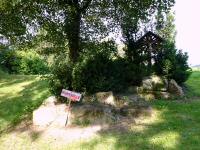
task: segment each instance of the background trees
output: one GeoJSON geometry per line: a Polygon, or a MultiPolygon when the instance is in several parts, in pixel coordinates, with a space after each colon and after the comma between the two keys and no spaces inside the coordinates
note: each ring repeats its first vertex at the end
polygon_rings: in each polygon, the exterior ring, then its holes
{"type": "MultiPolygon", "coordinates": [[[[174,0],[120,0],[116,1],[108,0],[19,0],[10,1],[3,0],[0,5],[0,35],[8,41],[10,49],[19,50],[28,49],[32,48],[40,55],[44,58],[51,57],[51,68],[50,83],[52,92],[58,94],[62,88],[77,89],[75,90],[94,92],[98,90],[108,90],[115,89],[118,91],[130,85],[135,85],[139,84],[144,75],[149,75],[146,71],[147,67],[144,63],[139,63],[140,59],[140,53],[134,44],[148,29],[162,35],[169,41],[174,43],[174,33],[173,16],[168,13],[170,9],[174,4],[174,0]],[[121,39],[126,46],[125,51],[134,54],[134,61],[128,58],[130,53],[126,53],[128,57],[120,58],[117,54],[117,49],[115,43],[110,41],[106,42],[105,38],[111,33],[116,34],[122,33],[121,39]]],[[[163,63],[154,70],[163,75],[166,70],[162,69],[167,66],[163,63]]],[[[174,54],[182,60],[187,61],[187,55],[177,51],[174,54]]],[[[165,59],[167,63],[168,56],[164,57],[163,54],[168,54],[163,52],[158,55],[160,59],[165,59]]],[[[170,59],[174,58],[169,56],[170,59]]]]}

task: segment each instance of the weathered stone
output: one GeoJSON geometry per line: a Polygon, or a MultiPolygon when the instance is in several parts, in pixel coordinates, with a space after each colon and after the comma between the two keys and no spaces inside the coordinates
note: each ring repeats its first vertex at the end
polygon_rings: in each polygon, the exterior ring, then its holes
{"type": "Polygon", "coordinates": [[[43,106],[41,107],[40,107],[36,110],[33,112],[33,124],[39,126],[47,126],[51,124],[55,119],[57,115],[56,114],[56,109],[55,111],[54,107],[50,106],[52,107],[47,107],[43,106]]]}
{"type": "Polygon", "coordinates": [[[152,92],[150,93],[144,93],[140,94],[140,97],[147,101],[150,101],[156,99],[156,97],[154,93],[152,92]]]}
{"type": "Polygon", "coordinates": [[[115,98],[112,91],[108,92],[99,92],[95,94],[96,97],[98,102],[105,104],[110,104],[108,105],[116,106],[115,98]]]}
{"type": "Polygon", "coordinates": [[[168,89],[170,93],[174,94],[178,96],[184,96],[184,93],[181,87],[177,84],[175,80],[171,79],[173,80],[170,80],[169,85],[169,89],[168,89]]]}
{"type": "MultiPolygon", "coordinates": [[[[56,117],[52,124],[53,125],[59,127],[64,127],[66,123],[67,117],[67,115],[70,119],[70,112],[68,112],[68,106],[65,104],[60,104],[55,106],[56,112],[56,117]]],[[[70,122],[67,122],[67,124],[70,124],[70,122]]]]}
{"type": "Polygon", "coordinates": [[[90,122],[90,124],[99,124],[111,122],[115,119],[113,108],[114,107],[107,105],[98,103],[94,103],[92,104],[87,104],[76,106],[73,107],[71,111],[71,115],[69,119],[69,121],[73,124],[78,121],[78,122],[82,122],[82,123],[86,121],[90,122]]]}
{"type": "Polygon", "coordinates": [[[55,102],[56,98],[54,97],[50,97],[46,100],[45,100],[43,104],[37,109],[33,112],[33,125],[42,126],[47,126],[52,125],[52,124],[56,126],[63,127],[65,126],[65,124],[67,117],[67,108],[66,104],[60,104],[56,105],[55,102]]]}
{"type": "Polygon", "coordinates": [[[166,91],[166,88],[167,86],[165,82],[161,77],[154,75],[153,75],[149,77],[145,77],[142,82],[142,84],[139,90],[140,91],[166,91]]]}
{"type": "Polygon", "coordinates": [[[167,99],[171,98],[171,94],[168,92],[157,91],[153,92],[157,100],[158,99],[167,99]]]}
{"type": "Polygon", "coordinates": [[[46,105],[50,106],[51,105],[52,106],[56,104],[57,102],[57,100],[55,96],[51,96],[45,100],[42,105],[48,106],[46,105]]]}

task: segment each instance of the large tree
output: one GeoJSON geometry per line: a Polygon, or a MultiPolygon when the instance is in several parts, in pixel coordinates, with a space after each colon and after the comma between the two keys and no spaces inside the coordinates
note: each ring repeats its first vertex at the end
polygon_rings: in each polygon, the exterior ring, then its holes
{"type": "Polygon", "coordinates": [[[156,19],[157,21],[156,26],[157,24],[156,29],[157,33],[166,40],[170,42],[175,43],[176,31],[175,25],[174,20],[175,22],[174,13],[170,12],[169,12],[165,14],[160,15],[162,14],[159,14],[155,17],[158,19],[156,19]]]}
{"type": "Polygon", "coordinates": [[[136,34],[140,29],[139,24],[149,19],[150,15],[158,10],[168,10],[173,4],[175,0],[119,0],[115,1],[111,0],[15,0],[11,1],[3,0],[0,3],[0,34],[6,37],[13,42],[18,42],[31,40],[33,36],[36,36],[39,30],[44,29],[46,32],[45,36],[54,44],[63,43],[67,43],[69,50],[69,57],[72,62],[76,62],[81,50],[81,41],[96,40],[106,36],[108,32],[116,32],[122,30],[125,40],[129,41],[134,39],[136,34]]]}

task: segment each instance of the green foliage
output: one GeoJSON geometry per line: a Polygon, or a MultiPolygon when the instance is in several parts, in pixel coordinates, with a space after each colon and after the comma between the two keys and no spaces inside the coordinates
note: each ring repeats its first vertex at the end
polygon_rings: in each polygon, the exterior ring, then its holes
{"type": "Polygon", "coordinates": [[[54,95],[59,96],[63,88],[72,90],[72,89],[76,91],[81,92],[93,93],[101,91],[109,91],[111,90],[117,92],[125,90],[128,86],[133,85],[138,85],[142,79],[143,75],[143,71],[142,67],[131,63],[125,59],[119,58],[116,55],[116,49],[113,44],[114,43],[109,44],[105,42],[96,45],[91,42],[84,50],[83,54],[80,58],[78,62],[74,65],[69,61],[67,55],[58,56],[55,60],[53,66],[52,64],[51,73],[49,80],[50,90],[54,95]],[[87,49],[92,49],[92,51],[87,49]]]}
{"type": "Polygon", "coordinates": [[[82,91],[86,91],[90,92],[95,91],[100,91],[107,86],[109,86],[104,72],[107,71],[107,66],[109,66],[109,59],[106,58],[101,55],[96,55],[96,56],[83,59],[83,61],[78,62],[75,66],[73,72],[73,82],[72,84],[75,90],[82,91]]]}
{"type": "MultiPolygon", "coordinates": [[[[187,63],[188,57],[187,53],[183,53],[181,50],[177,50],[175,47],[175,39],[176,33],[174,21],[174,14],[172,13],[167,13],[164,19],[160,21],[161,27],[157,28],[157,30],[158,34],[162,36],[166,41],[163,45],[162,49],[158,54],[156,60],[157,58],[157,63],[155,64],[156,72],[159,74],[163,75],[168,79],[174,79],[180,84],[186,81],[191,73],[191,70],[187,63]]],[[[157,15],[159,21],[159,14],[158,16],[157,15]]]]}
{"type": "Polygon", "coordinates": [[[112,60],[107,57],[101,53],[97,54],[93,57],[91,57],[84,59],[75,65],[73,72],[73,89],[81,91],[85,91],[89,93],[93,93],[101,91],[109,91],[111,90],[117,92],[124,91],[127,87],[131,85],[135,85],[139,84],[142,78],[141,71],[140,72],[141,68],[140,69],[137,65],[128,63],[125,59],[118,59],[112,60]]]}
{"type": "Polygon", "coordinates": [[[95,43],[88,43],[85,45],[81,56],[76,64],[72,64],[69,60],[67,55],[59,55],[55,60],[52,66],[51,70],[51,74],[49,78],[50,90],[55,95],[59,96],[61,91],[63,88],[68,89],[72,89],[76,91],[81,92],[93,93],[101,91],[108,91],[113,90],[111,91],[119,92],[125,90],[128,86],[133,85],[139,85],[144,75],[144,71],[142,66],[137,64],[132,63],[128,61],[124,58],[119,58],[117,55],[117,49],[113,41],[107,41],[109,42],[95,43]]]}
{"type": "Polygon", "coordinates": [[[72,89],[71,85],[72,79],[72,72],[73,66],[68,60],[66,55],[61,55],[56,57],[54,62],[52,66],[51,67],[51,74],[48,79],[49,83],[49,86],[51,93],[57,96],[60,96],[61,91],[63,88],[66,89],[72,89]]]}
{"type": "Polygon", "coordinates": [[[44,30],[46,31],[45,40],[55,44],[54,49],[61,43],[68,43],[69,49],[69,56],[71,61],[76,62],[81,52],[82,48],[80,44],[83,39],[86,41],[92,41],[102,39],[102,37],[106,37],[109,32],[123,31],[124,38],[133,40],[135,32],[139,31],[141,23],[148,22],[153,14],[159,10],[163,12],[168,10],[174,5],[174,0],[141,0],[139,1],[131,0],[125,3],[124,0],[112,1],[107,0],[102,1],[98,0],[61,0],[57,1],[53,0],[39,0],[35,1],[31,0],[15,0],[9,1],[3,0],[0,4],[0,34],[6,37],[12,43],[20,43],[23,41],[31,41],[33,37],[38,35],[38,31],[44,30]]]}
{"type": "Polygon", "coordinates": [[[191,73],[191,70],[187,63],[188,57],[187,53],[184,53],[180,50],[178,50],[176,49],[174,44],[169,42],[165,42],[162,48],[161,52],[158,53],[156,60],[157,63],[154,64],[155,71],[157,74],[166,76],[166,78],[175,80],[180,84],[186,81],[191,73]]]}
{"type": "Polygon", "coordinates": [[[75,65],[71,63],[69,59],[67,54],[59,55],[56,57],[51,69],[51,74],[49,78],[50,91],[54,94],[58,96],[60,95],[61,91],[63,88],[73,90],[71,89],[81,92],[87,92],[91,93],[99,91],[105,91],[110,90],[114,88],[114,84],[116,87],[116,82],[112,82],[115,78],[113,70],[113,58],[116,57],[116,48],[114,42],[110,41],[107,42],[97,43],[90,43],[84,44],[84,48],[81,56],[79,60],[75,65]]]}
{"type": "Polygon", "coordinates": [[[174,20],[175,22],[175,17],[174,13],[168,12],[170,13],[168,13],[164,16],[166,17],[162,19],[158,16],[160,15],[157,15],[157,22],[158,20],[156,29],[158,33],[158,35],[159,35],[164,39],[166,40],[174,43],[175,42],[176,32],[175,25],[174,20]]]}
{"type": "Polygon", "coordinates": [[[4,69],[8,70],[9,73],[24,74],[43,74],[48,73],[49,70],[46,61],[41,58],[39,54],[32,50],[26,51],[21,51],[6,49],[7,50],[2,50],[0,53],[1,53],[0,57],[1,65],[4,69]]]}
{"type": "Polygon", "coordinates": [[[94,43],[90,43],[86,45],[83,53],[80,59],[76,64],[74,67],[72,77],[73,75],[73,78],[72,85],[75,90],[84,92],[93,93],[99,91],[107,91],[112,89],[114,84],[110,84],[113,77],[112,76],[112,59],[116,49],[115,48],[112,42],[104,42],[98,44],[94,43]]]}
{"type": "Polygon", "coordinates": [[[175,64],[176,65],[175,70],[173,73],[172,78],[175,79],[178,83],[182,83],[186,81],[188,79],[192,72],[191,68],[189,67],[187,62],[188,58],[188,54],[186,53],[184,53],[180,50],[179,50],[176,55],[176,59],[175,64]]]}
{"type": "Polygon", "coordinates": [[[132,84],[129,85],[136,85],[140,84],[144,76],[147,76],[151,74],[148,72],[148,68],[146,64],[147,58],[144,50],[141,49],[136,43],[132,42],[130,42],[129,44],[128,42],[127,48],[124,48],[125,54],[126,63],[125,66],[128,70],[127,71],[127,78],[129,78],[128,82],[132,84]]]}

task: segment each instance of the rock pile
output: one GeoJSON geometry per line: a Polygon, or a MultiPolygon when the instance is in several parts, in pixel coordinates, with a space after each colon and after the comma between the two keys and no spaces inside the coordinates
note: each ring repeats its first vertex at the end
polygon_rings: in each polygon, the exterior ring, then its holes
{"type": "Polygon", "coordinates": [[[149,77],[145,77],[142,81],[142,83],[140,87],[138,87],[138,91],[137,91],[140,96],[146,100],[161,99],[169,99],[175,96],[184,96],[184,93],[181,87],[177,84],[175,80],[173,80],[173,79],[168,82],[167,80],[155,75],[149,77]]]}

